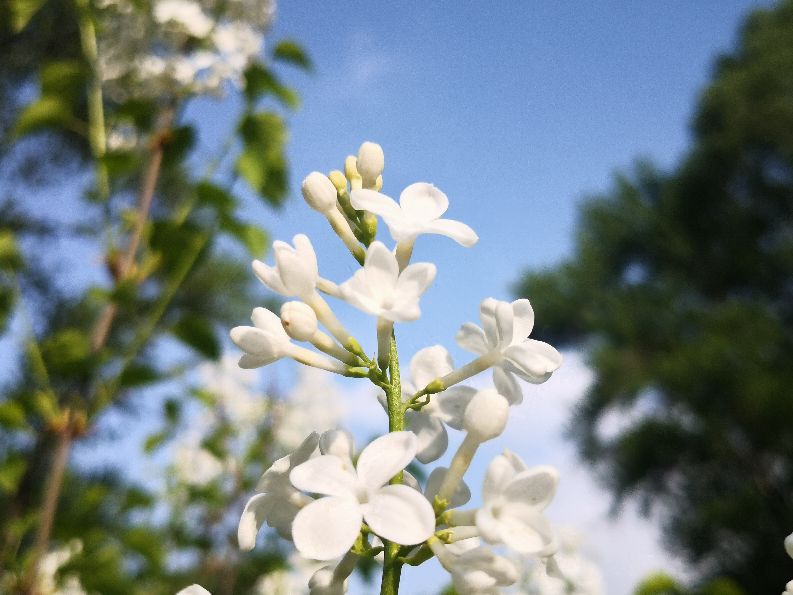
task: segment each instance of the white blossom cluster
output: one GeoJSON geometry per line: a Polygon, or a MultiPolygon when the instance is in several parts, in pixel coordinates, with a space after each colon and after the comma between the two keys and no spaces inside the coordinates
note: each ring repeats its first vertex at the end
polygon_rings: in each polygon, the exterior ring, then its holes
{"type": "Polygon", "coordinates": [[[291,541],[303,557],[326,562],[308,581],[311,595],[344,594],[348,578],[360,557],[384,558],[385,567],[416,565],[436,556],[461,595],[498,593],[519,581],[520,571],[515,555],[536,560],[551,574],[562,576],[556,557],[561,543],[543,512],[554,497],[559,478],[556,469],[546,466],[529,467],[509,450],[490,461],[482,489],[482,506],[464,509],[472,493],[463,478],[481,444],[498,436],[505,430],[511,408],[523,402],[519,379],[534,384],[544,383],[561,364],[561,355],[552,346],[530,338],[535,316],[528,299],[507,302],[488,297],[480,303],[480,324],[464,323],[455,337],[459,346],[476,356],[458,368],[445,348],[437,344],[420,350],[400,374],[393,324],[414,321],[421,316],[420,299],[436,276],[435,264],[410,262],[418,235],[441,234],[468,248],[479,240],[474,230],[461,222],[442,218],[449,205],[446,195],[430,183],[413,183],[402,192],[398,203],[381,193],[384,158],[380,145],[366,142],[345,164],[345,172],[311,173],[301,185],[308,205],[323,215],[362,267],[340,285],[320,276],[317,258],[309,237],[298,233],[291,243],[274,242],[274,265],[254,261],[253,272],[269,289],[287,298],[278,314],[261,307],[253,309],[251,325],[231,329],[231,339],[244,353],[238,364],[245,370],[264,366],[283,358],[346,376],[368,379],[384,392],[380,398],[389,416],[390,431],[358,450],[351,435],[343,429],[307,433],[294,451],[277,461],[265,472],[242,514],[237,532],[241,549],[253,549],[260,529],[266,524],[291,541]],[[338,318],[324,296],[344,301],[377,319],[377,351],[371,358],[338,318]],[[449,466],[433,468],[423,486],[405,470],[415,459],[426,464],[437,460],[448,448],[448,427],[465,435],[449,466]],[[460,383],[490,369],[494,388],[477,389],[460,383]],[[391,247],[375,238],[379,216],[396,244],[391,247]]]}
{"type": "Polygon", "coordinates": [[[117,102],[131,98],[153,98],[222,93],[226,82],[240,86],[244,70],[262,49],[264,34],[273,20],[275,5],[274,0],[150,0],[142,2],[134,0],[99,0],[97,14],[98,67],[105,91],[117,102]]]}

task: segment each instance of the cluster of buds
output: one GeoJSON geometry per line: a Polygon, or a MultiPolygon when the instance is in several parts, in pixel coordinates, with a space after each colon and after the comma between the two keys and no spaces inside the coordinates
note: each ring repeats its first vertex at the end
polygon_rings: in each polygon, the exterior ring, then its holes
{"type": "Polygon", "coordinates": [[[561,364],[561,355],[549,344],[528,338],[534,325],[534,310],[525,298],[510,303],[487,297],[480,305],[481,326],[466,322],[455,337],[459,346],[477,357],[457,368],[447,350],[439,344],[422,349],[411,358],[408,374],[401,374],[393,324],[414,321],[421,316],[420,299],[437,275],[433,263],[410,263],[418,235],[441,234],[468,248],[478,242],[478,235],[464,223],[442,218],[449,205],[446,195],[430,183],[414,183],[403,190],[398,203],[382,193],[384,160],[381,146],[368,142],[345,161],[344,172],[312,173],[303,180],[302,193],[310,207],[323,214],[361,268],[340,285],[320,276],[315,252],[307,236],[295,235],[292,244],[274,242],[274,265],[254,261],[253,272],[271,291],[291,299],[281,306],[280,316],[264,308],[253,309],[252,325],[231,329],[231,339],[244,353],[238,365],[252,369],[285,358],[341,375],[368,379],[377,387],[389,420],[389,430],[357,453],[350,433],[340,429],[310,434],[294,452],[275,462],[263,476],[242,514],[238,534],[241,549],[252,549],[261,528],[267,524],[292,543],[305,558],[330,562],[313,575],[308,586],[313,595],[345,593],[348,578],[362,556],[383,560],[383,593],[394,593],[403,565],[420,565],[435,556],[448,572],[459,594],[497,593],[520,578],[514,555],[533,558],[554,573],[558,568],[553,557],[559,542],[543,511],[553,499],[559,479],[555,469],[545,466],[529,467],[515,454],[506,450],[488,465],[479,508],[462,509],[472,494],[463,479],[480,445],[499,436],[507,425],[510,409],[523,401],[520,382],[544,383],[561,364]],[[325,297],[340,299],[377,319],[376,353],[370,356],[334,313],[325,297]],[[415,459],[427,465],[441,457],[448,448],[448,427],[465,434],[448,467],[433,468],[423,486],[405,468],[415,459]],[[476,389],[461,383],[492,368],[493,388],[476,389]],[[395,243],[393,249],[376,239],[380,217],[395,243]]]}

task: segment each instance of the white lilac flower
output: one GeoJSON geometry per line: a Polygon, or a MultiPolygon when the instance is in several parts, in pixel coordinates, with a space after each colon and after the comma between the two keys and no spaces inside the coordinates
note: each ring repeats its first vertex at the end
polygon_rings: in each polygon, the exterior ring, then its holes
{"type": "Polygon", "coordinates": [[[187,485],[198,486],[204,486],[221,476],[225,468],[223,462],[205,448],[201,447],[199,440],[189,440],[176,446],[174,457],[174,470],[178,478],[187,485]]]}
{"type": "Polygon", "coordinates": [[[514,563],[504,557],[495,554],[487,547],[478,547],[467,551],[458,556],[451,570],[451,574],[454,587],[459,595],[499,595],[500,587],[504,587],[514,584],[519,577],[519,572],[514,563]]]}
{"type": "Polygon", "coordinates": [[[792,533],[786,537],[784,541],[784,546],[786,551],[791,558],[793,558],[793,533],[792,533]]]}
{"type": "Polygon", "coordinates": [[[478,241],[478,236],[470,227],[458,221],[440,218],[448,208],[448,199],[444,193],[430,183],[413,183],[402,191],[398,204],[388,196],[370,189],[353,190],[350,194],[351,203],[356,209],[368,211],[379,215],[387,225],[394,241],[412,243],[419,234],[440,234],[451,238],[465,247],[470,247],[478,241]]]}
{"type": "Polygon", "coordinates": [[[238,528],[238,542],[241,549],[250,551],[255,546],[257,533],[265,523],[276,529],[283,538],[290,538],[293,519],[307,499],[290,484],[289,475],[293,469],[309,460],[315,454],[319,439],[318,434],[312,432],[294,452],[274,462],[262,476],[256,487],[258,493],[248,500],[241,516],[238,528]]]}
{"type": "Polygon", "coordinates": [[[154,5],[153,14],[156,21],[161,24],[174,24],[182,30],[193,37],[202,38],[206,37],[215,25],[214,21],[206,15],[199,4],[190,0],[157,0],[154,5]]]}
{"type": "Polygon", "coordinates": [[[561,364],[562,358],[558,351],[549,344],[528,338],[534,326],[534,313],[528,299],[520,299],[510,303],[491,298],[487,298],[480,303],[480,316],[483,328],[473,323],[465,323],[457,333],[456,340],[461,347],[486,359],[488,364],[494,366],[494,381],[505,386],[509,384],[514,387],[503,394],[513,399],[520,399],[520,390],[511,374],[514,374],[528,382],[538,384],[546,381],[561,364]]]}
{"type": "Polygon", "coordinates": [[[262,395],[253,392],[253,388],[257,375],[254,370],[240,368],[235,357],[226,353],[219,362],[204,362],[199,367],[199,373],[203,382],[203,387],[213,395],[222,409],[222,413],[242,432],[253,430],[267,410],[268,402],[262,395]]]}
{"type": "Polygon", "coordinates": [[[179,591],[176,595],[212,595],[208,590],[197,584],[193,584],[179,591]]]}
{"type": "Polygon", "coordinates": [[[256,259],[252,265],[255,274],[265,285],[275,292],[287,297],[298,297],[302,299],[308,298],[314,294],[319,277],[316,255],[309,238],[303,234],[296,234],[293,239],[294,247],[282,241],[274,241],[273,248],[275,259],[275,266],[270,266],[256,259]]]}
{"type": "Polygon", "coordinates": [[[569,530],[562,530],[560,534],[559,543],[559,551],[541,563],[535,565],[528,577],[529,591],[532,595],[601,595],[604,593],[602,575],[596,564],[584,557],[579,550],[581,539],[577,533],[569,530]]]}
{"type": "Polygon", "coordinates": [[[266,366],[286,356],[306,365],[341,374],[346,372],[346,366],[340,362],[329,358],[323,355],[292,343],[289,336],[283,328],[280,317],[265,308],[258,307],[253,310],[252,317],[254,327],[240,326],[231,329],[230,336],[232,340],[244,353],[239,362],[240,367],[248,369],[266,366]]]}
{"type": "MultiPolygon", "coordinates": [[[[458,386],[437,394],[420,411],[408,410],[405,415],[406,428],[414,432],[417,436],[419,444],[417,459],[424,464],[437,460],[446,450],[448,445],[448,435],[443,422],[456,429],[462,429],[462,418],[465,407],[477,390],[470,387],[458,386]]],[[[402,378],[402,393],[403,401],[409,400],[415,393],[433,380],[449,373],[453,370],[453,363],[447,350],[441,344],[419,350],[410,361],[410,378],[402,378]]],[[[377,397],[382,405],[387,411],[387,403],[383,392],[377,397]]]]}
{"type": "Polygon", "coordinates": [[[514,453],[506,452],[494,459],[488,468],[483,487],[483,506],[476,512],[476,525],[482,537],[490,543],[502,543],[522,554],[545,556],[552,554],[557,547],[557,541],[549,523],[542,513],[554,497],[559,477],[556,469],[546,466],[540,466],[529,469],[514,453]]]}
{"type": "Polygon", "coordinates": [[[342,297],[349,303],[365,312],[393,322],[413,321],[420,317],[419,299],[436,276],[436,266],[430,263],[419,263],[410,265],[400,272],[399,266],[393,253],[382,242],[376,241],[370,245],[366,255],[364,266],[339,287],[342,297]]]}
{"type": "Polygon", "coordinates": [[[379,144],[371,142],[365,142],[360,146],[356,162],[356,168],[362,179],[362,183],[365,188],[374,188],[384,169],[384,155],[382,147],[379,144]]]}
{"type": "MultiPolygon", "coordinates": [[[[427,479],[424,491],[425,497],[433,504],[435,497],[438,493],[445,477],[449,470],[445,467],[435,467],[432,471],[427,479]]],[[[454,508],[465,505],[470,499],[471,495],[470,489],[464,481],[460,481],[455,492],[450,498],[448,508],[454,508]]]]}
{"type": "Polygon", "coordinates": [[[405,485],[387,485],[390,479],[405,468],[416,455],[417,440],[413,432],[391,432],[375,440],[362,450],[354,469],[349,460],[333,455],[322,455],[297,466],[290,474],[291,483],[298,489],[324,496],[302,508],[297,514],[292,525],[292,537],[297,549],[306,557],[319,560],[334,559],[348,551],[354,543],[364,520],[373,532],[385,539],[403,545],[413,545],[423,542],[433,534],[435,526],[435,516],[431,506],[422,494],[405,485]]]}

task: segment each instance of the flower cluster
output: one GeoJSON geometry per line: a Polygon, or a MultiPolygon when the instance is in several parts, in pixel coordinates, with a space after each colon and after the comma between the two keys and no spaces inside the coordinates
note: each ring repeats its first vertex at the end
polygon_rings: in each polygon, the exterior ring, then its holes
{"type": "Polygon", "coordinates": [[[98,40],[100,61],[99,68],[105,88],[115,101],[123,101],[131,95],[135,98],[220,93],[227,82],[240,86],[244,69],[262,49],[264,33],[273,19],[276,4],[269,0],[156,0],[142,4],[131,0],[102,0],[98,5],[98,40]]]}
{"type": "Polygon", "coordinates": [[[383,593],[395,593],[403,565],[418,565],[435,556],[449,573],[456,590],[462,594],[498,593],[500,588],[515,584],[521,573],[513,555],[533,558],[555,571],[559,539],[543,513],[554,497],[559,477],[555,469],[545,466],[530,467],[509,450],[490,461],[482,490],[482,506],[461,510],[472,495],[463,479],[480,445],[504,432],[511,407],[523,402],[520,381],[541,384],[561,365],[561,355],[548,344],[530,338],[535,314],[525,298],[510,303],[487,297],[480,304],[480,325],[464,323],[455,337],[459,346],[476,357],[458,368],[442,345],[427,346],[411,358],[408,373],[401,374],[394,325],[419,319],[421,298],[437,276],[434,263],[410,261],[419,235],[440,234],[467,248],[479,241],[476,233],[463,223],[442,217],[450,206],[446,195],[430,183],[413,183],[402,192],[398,203],[382,193],[384,158],[380,145],[364,142],[357,155],[346,158],[344,171],[308,174],[301,187],[308,206],[322,214],[361,267],[340,284],[321,277],[317,257],[309,237],[298,233],[290,243],[277,241],[273,244],[274,264],[254,261],[253,272],[267,288],[288,299],[277,313],[261,307],[252,310],[252,325],[232,328],[230,338],[244,352],[238,365],[247,370],[285,359],[344,376],[369,379],[377,388],[389,419],[389,431],[357,452],[351,434],[340,429],[309,433],[293,452],[275,462],[262,476],[239,521],[238,538],[242,550],[254,548],[260,528],[267,525],[292,542],[303,557],[328,562],[311,577],[308,588],[313,595],[345,593],[348,578],[362,556],[383,560],[383,593]],[[376,318],[376,352],[371,356],[338,318],[325,298],[339,299],[376,318]],[[416,459],[424,464],[436,461],[448,448],[448,427],[465,435],[448,468],[434,467],[423,485],[405,469],[416,459]],[[461,383],[492,368],[493,388],[476,389],[461,383]],[[376,238],[379,216],[395,242],[391,247],[376,238]]]}

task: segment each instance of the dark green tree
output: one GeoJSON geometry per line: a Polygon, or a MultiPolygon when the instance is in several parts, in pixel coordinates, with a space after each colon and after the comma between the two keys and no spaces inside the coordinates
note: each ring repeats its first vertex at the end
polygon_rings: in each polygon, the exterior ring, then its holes
{"type": "Polygon", "coordinates": [[[699,578],[728,577],[751,594],[776,593],[793,577],[793,563],[782,549],[783,538],[793,530],[793,369],[793,15],[793,1],[748,16],[734,50],[718,60],[712,80],[700,97],[693,120],[692,148],[671,172],[661,172],[644,163],[618,177],[613,189],[582,204],[573,256],[550,271],[528,273],[519,286],[519,293],[533,299],[541,326],[537,334],[584,350],[596,377],[575,413],[569,431],[585,460],[592,463],[618,504],[631,498],[661,520],[668,549],[685,559],[699,578]]]}

